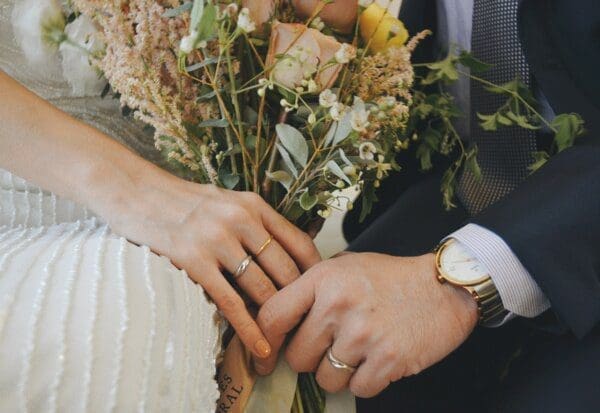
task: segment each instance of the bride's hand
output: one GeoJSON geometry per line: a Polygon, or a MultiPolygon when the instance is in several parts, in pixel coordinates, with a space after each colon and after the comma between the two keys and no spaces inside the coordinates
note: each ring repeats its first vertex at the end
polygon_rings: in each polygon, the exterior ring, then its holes
{"type": "Polygon", "coordinates": [[[86,206],[105,219],[114,231],[134,242],[147,245],[155,251],[168,257],[204,288],[236,330],[244,343],[259,357],[267,357],[271,348],[246,308],[242,299],[224,277],[223,272],[233,273],[248,254],[256,253],[272,234],[274,239],[249,268],[234,281],[258,304],[262,304],[280,287],[287,285],[320,259],[311,239],[278,214],[256,195],[222,190],[208,185],[193,184],[172,176],[97,130],[76,120],[55,108],[0,71],[0,166],[52,192],[86,206]]]}
{"type": "Polygon", "coordinates": [[[225,277],[224,273],[234,274],[239,265],[249,254],[256,257],[245,272],[233,281],[259,306],[267,301],[278,289],[291,283],[303,272],[319,261],[320,257],[310,237],[301,231],[274,210],[256,194],[248,192],[237,192],[220,189],[214,186],[193,184],[164,174],[151,174],[152,178],[145,174],[133,193],[115,197],[103,215],[107,219],[113,230],[133,241],[150,246],[155,251],[170,258],[174,264],[187,271],[190,277],[204,288],[230,322],[246,346],[258,356],[263,358],[269,355],[270,347],[263,334],[248,311],[243,301],[225,277]],[[272,236],[273,240],[256,256],[260,249],[272,236]]]}

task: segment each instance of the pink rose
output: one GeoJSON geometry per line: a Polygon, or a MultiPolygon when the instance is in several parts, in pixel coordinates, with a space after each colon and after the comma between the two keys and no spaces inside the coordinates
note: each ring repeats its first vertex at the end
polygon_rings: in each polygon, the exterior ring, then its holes
{"type": "Polygon", "coordinates": [[[275,81],[289,88],[294,88],[302,85],[303,80],[314,78],[320,90],[330,88],[336,80],[342,65],[332,63],[335,53],[343,46],[334,37],[325,35],[315,29],[307,28],[303,24],[277,23],[273,26],[267,60],[267,66],[275,65],[272,70],[272,75],[275,81]],[[276,59],[279,54],[284,56],[276,59]]]}
{"type": "MultiPolygon", "coordinates": [[[[358,12],[358,0],[334,0],[334,2],[325,6],[318,16],[330,27],[343,33],[351,33],[356,23],[358,12]]],[[[292,3],[299,17],[305,18],[309,18],[322,1],[320,0],[292,0],[292,3]]]]}

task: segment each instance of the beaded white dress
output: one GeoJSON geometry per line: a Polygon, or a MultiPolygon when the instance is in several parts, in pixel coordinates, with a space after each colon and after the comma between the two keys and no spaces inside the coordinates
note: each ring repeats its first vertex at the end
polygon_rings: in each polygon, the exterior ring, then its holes
{"type": "MultiPolygon", "coordinates": [[[[32,185],[6,171],[0,170],[0,412],[130,412],[137,411],[212,412],[219,394],[215,380],[215,361],[219,348],[219,319],[216,308],[206,297],[201,287],[193,283],[166,258],[157,256],[147,248],[134,245],[112,233],[108,227],[82,207],[32,185]]],[[[28,0],[0,0],[0,69],[55,105],[120,140],[147,158],[156,161],[151,139],[142,133],[142,128],[121,119],[117,102],[80,92],[76,95],[60,74],[59,66],[45,65],[42,72],[31,66],[14,40],[11,18],[14,5],[28,0]]]]}

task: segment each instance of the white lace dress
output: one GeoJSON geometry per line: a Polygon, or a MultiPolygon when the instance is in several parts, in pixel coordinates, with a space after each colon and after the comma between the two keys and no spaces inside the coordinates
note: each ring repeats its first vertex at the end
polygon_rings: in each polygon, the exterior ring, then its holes
{"type": "MultiPolygon", "coordinates": [[[[100,220],[90,215],[86,209],[33,186],[6,171],[0,170],[0,412],[124,412],[143,411],[212,412],[219,393],[214,379],[216,354],[219,350],[219,328],[216,308],[207,299],[201,288],[193,283],[168,260],[113,234],[100,220]]],[[[60,75],[60,66],[43,65],[43,73],[28,64],[14,40],[11,19],[14,4],[29,0],[0,0],[0,68],[55,105],[122,141],[146,157],[155,160],[151,139],[143,135],[139,126],[121,120],[117,102],[93,96],[76,95],[60,75]]]]}

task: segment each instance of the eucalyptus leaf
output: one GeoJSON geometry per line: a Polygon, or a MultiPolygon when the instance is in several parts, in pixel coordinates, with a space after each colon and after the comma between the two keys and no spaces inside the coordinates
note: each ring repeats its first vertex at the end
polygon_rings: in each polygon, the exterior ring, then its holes
{"type": "Polygon", "coordinates": [[[198,127],[201,128],[225,128],[229,126],[229,122],[225,119],[210,119],[199,123],[198,127]]]}
{"type": "Polygon", "coordinates": [[[278,170],[280,171],[268,172],[266,173],[267,177],[273,181],[282,184],[286,189],[289,192],[290,187],[293,182],[293,179],[288,172],[282,170],[278,170]]]}
{"type": "Polygon", "coordinates": [[[318,201],[318,197],[315,195],[311,195],[309,191],[307,189],[301,196],[299,200],[299,203],[302,208],[306,211],[310,211],[311,210],[317,205],[318,201]]]}
{"type": "Polygon", "coordinates": [[[193,3],[191,2],[187,2],[177,7],[168,9],[163,13],[162,17],[169,18],[173,18],[178,16],[187,11],[191,10],[193,5],[193,3]]]}
{"type": "Polygon", "coordinates": [[[276,144],[276,146],[287,168],[288,168],[295,178],[298,178],[298,173],[297,169],[288,152],[287,151],[282,145],[276,144]]]}
{"type": "Polygon", "coordinates": [[[191,22],[190,24],[192,28],[197,30],[197,28],[203,15],[204,11],[204,1],[206,0],[194,0],[192,9],[191,14],[191,22]]]}
{"type": "Polygon", "coordinates": [[[347,112],[344,116],[339,122],[334,122],[331,126],[325,137],[324,147],[334,146],[339,144],[349,137],[353,130],[351,124],[351,112],[347,112]]]}
{"type": "Polygon", "coordinates": [[[351,167],[354,166],[353,164],[348,158],[343,149],[341,149],[340,147],[339,152],[340,157],[342,160],[346,165],[351,167]]]}
{"type": "Polygon", "coordinates": [[[218,59],[213,57],[210,57],[200,62],[186,67],[186,71],[189,73],[213,64],[217,63],[218,59]]]}
{"type": "Polygon", "coordinates": [[[352,185],[351,181],[335,161],[331,160],[326,165],[327,169],[339,178],[349,184],[347,185],[352,185]]]}
{"type": "Polygon", "coordinates": [[[224,169],[223,169],[219,171],[219,178],[220,182],[224,185],[224,187],[231,190],[235,188],[238,184],[240,181],[240,176],[232,174],[232,173],[224,169]]]}
{"type": "Polygon", "coordinates": [[[276,126],[276,131],[280,141],[284,147],[289,153],[301,166],[305,167],[308,160],[308,145],[302,133],[292,126],[281,123],[276,126]]]}

